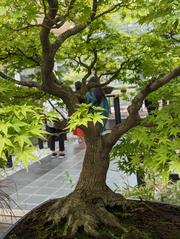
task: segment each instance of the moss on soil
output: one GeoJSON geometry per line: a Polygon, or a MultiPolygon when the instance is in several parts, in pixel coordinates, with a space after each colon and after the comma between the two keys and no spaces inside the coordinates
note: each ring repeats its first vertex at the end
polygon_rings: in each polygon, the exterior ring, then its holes
{"type": "MultiPolygon", "coordinates": [[[[101,226],[99,228],[99,239],[180,239],[180,207],[155,203],[128,201],[128,206],[124,212],[119,208],[108,209],[112,212],[118,217],[124,227],[128,229],[128,233],[124,233],[120,230],[116,228],[112,228],[101,226]]],[[[46,221],[44,220],[47,209],[53,204],[54,200],[52,200],[29,214],[13,229],[9,235],[4,238],[5,239],[66,239],[67,229],[65,221],[60,224],[56,225],[53,224],[52,221],[46,221]]],[[[74,238],[77,239],[88,239],[93,238],[83,233],[84,232],[82,227],[74,238]]]]}

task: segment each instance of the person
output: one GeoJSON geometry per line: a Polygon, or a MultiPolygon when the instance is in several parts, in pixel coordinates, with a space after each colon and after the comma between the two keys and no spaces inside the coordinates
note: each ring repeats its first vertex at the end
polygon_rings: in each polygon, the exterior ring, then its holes
{"type": "Polygon", "coordinates": [[[51,157],[52,158],[59,156],[59,158],[64,158],[65,156],[65,145],[64,140],[65,142],[66,136],[64,130],[67,118],[67,114],[59,108],[55,106],[56,103],[50,100],[44,104],[46,108],[47,111],[54,109],[59,113],[59,118],[53,122],[46,120],[46,131],[50,133],[50,136],[48,136],[48,146],[52,152],[51,157]],[[55,147],[55,143],[57,139],[59,143],[59,152],[56,152],[55,147]],[[63,121],[62,119],[63,117],[63,121]]]}
{"type": "Polygon", "coordinates": [[[38,139],[38,143],[39,149],[43,149],[44,147],[43,140],[42,139],[38,139]]]}
{"type": "MultiPolygon", "coordinates": [[[[103,126],[101,123],[101,131],[105,131],[105,127],[107,120],[107,119],[109,115],[109,104],[104,92],[102,88],[100,87],[90,89],[86,94],[86,97],[87,103],[92,103],[93,105],[102,107],[104,109],[101,112],[103,113],[101,114],[107,118],[103,119],[103,126]]],[[[89,83],[95,83],[99,84],[99,78],[95,76],[92,76],[89,81],[89,83]]]]}
{"type": "Polygon", "coordinates": [[[76,81],[75,84],[75,92],[77,92],[81,90],[82,86],[82,82],[78,81],[76,81]]]}
{"type": "Polygon", "coordinates": [[[158,104],[155,103],[148,99],[145,99],[145,103],[144,101],[145,105],[145,106],[147,109],[148,114],[151,115],[155,112],[154,111],[158,109],[158,104]]]}
{"type": "Polygon", "coordinates": [[[7,149],[6,151],[5,149],[5,156],[7,160],[7,161],[6,167],[8,168],[12,168],[13,166],[12,155],[9,154],[7,149]]]}
{"type": "MultiPolygon", "coordinates": [[[[78,127],[74,130],[73,131],[73,135],[74,135],[78,137],[78,142],[81,143],[84,141],[84,133],[82,129],[78,127]]],[[[81,91],[80,90],[82,86],[82,83],[80,81],[76,81],[78,82],[75,82],[75,92],[81,91]]],[[[80,103],[84,103],[83,102],[80,98],[79,101],[80,103]]]]}

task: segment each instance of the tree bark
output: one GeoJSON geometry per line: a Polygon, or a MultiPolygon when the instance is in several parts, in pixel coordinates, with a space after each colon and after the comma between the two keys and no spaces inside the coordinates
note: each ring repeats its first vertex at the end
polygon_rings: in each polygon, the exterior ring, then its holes
{"type": "Polygon", "coordinates": [[[103,140],[101,136],[95,136],[97,137],[92,137],[86,138],[86,150],[84,159],[83,166],[78,183],[77,184],[75,191],[85,192],[87,194],[94,194],[98,193],[105,192],[108,188],[106,184],[106,177],[107,171],[109,167],[109,156],[110,148],[106,147],[105,149],[104,145],[105,147],[103,140]]]}

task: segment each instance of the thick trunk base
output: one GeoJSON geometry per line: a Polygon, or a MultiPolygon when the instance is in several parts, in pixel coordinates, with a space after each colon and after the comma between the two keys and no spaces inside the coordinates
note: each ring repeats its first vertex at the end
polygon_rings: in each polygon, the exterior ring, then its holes
{"type": "Polygon", "coordinates": [[[79,229],[83,228],[84,232],[88,235],[96,237],[100,236],[97,230],[99,225],[104,225],[118,228],[124,232],[128,231],[122,226],[118,220],[119,219],[105,208],[109,207],[111,208],[116,206],[124,208],[125,204],[125,199],[120,194],[116,194],[108,188],[104,191],[93,194],[93,193],[90,194],[86,192],[80,192],[76,191],[69,195],[67,198],[60,200],[56,203],[53,206],[46,214],[49,221],[53,221],[56,224],[58,224],[64,220],[66,221],[66,231],[63,235],[73,238],[77,233],[79,229]]]}
{"type": "Polygon", "coordinates": [[[88,198],[84,197],[84,193],[80,194],[75,192],[66,197],[61,199],[51,200],[26,216],[9,234],[4,237],[4,239],[65,239],[69,238],[88,239],[92,238],[109,239],[121,238],[126,239],[176,239],[180,238],[180,208],[172,206],[153,203],[131,201],[127,200],[126,205],[123,197],[110,191],[107,191],[98,195],[92,195],[88,198]]]}

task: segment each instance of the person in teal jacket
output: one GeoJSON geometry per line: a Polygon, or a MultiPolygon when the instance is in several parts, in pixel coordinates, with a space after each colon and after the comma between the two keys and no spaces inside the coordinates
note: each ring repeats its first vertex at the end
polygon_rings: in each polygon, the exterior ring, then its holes
{"type": "MultiPolygon", "coordinates": [[[[108,115],[109,117],[109,105],[106,97],[102,88],[98,87],[97,88],[93,88],[88,91],[85,96],[86,96],[86,99],[87,103],[92,103],[93,105],[102,107],[104,109],[101,111],[104,117],[105,115],[107,118],[103,119],[103,127],[101,124],[101,128],[103,132],[105,130],[105,126],[107,121],[108,115]]],[[[99,78],[94,76],[90,78],[89,82],[92,83],[99,83],[99,78]]]]}

